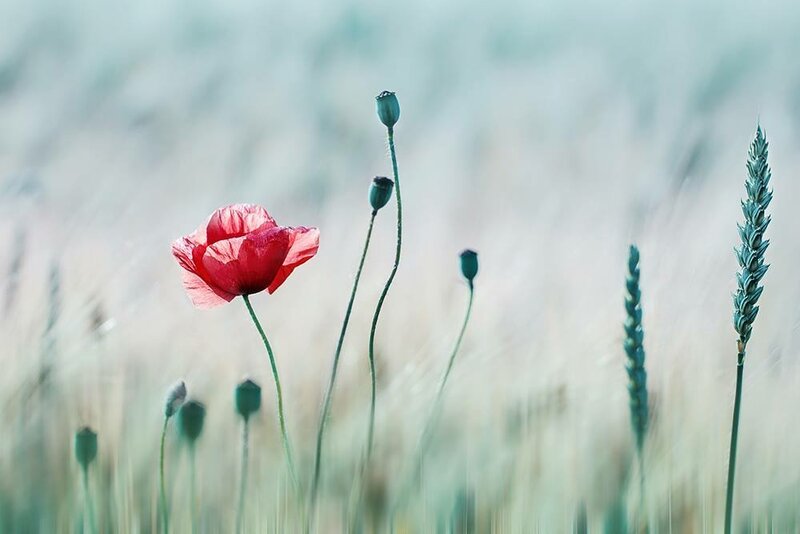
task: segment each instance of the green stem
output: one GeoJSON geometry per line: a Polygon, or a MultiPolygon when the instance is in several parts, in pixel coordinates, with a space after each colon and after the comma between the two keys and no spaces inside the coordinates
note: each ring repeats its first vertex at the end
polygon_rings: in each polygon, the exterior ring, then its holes
{"type": "Polygon", "coordinates": [[[162,515],[162,523],[165,534],[169,533],[168,518],[168,510],[166,494],[165,475],[165,443],[169,418],[168,416],[165,416],[162,429],[160,444],[159,475],[160,485],[160,500],[162,515]]]}
{"type": "Polygon", "coordinates": [[[327,388],[317,434],[314,472],[311,493],[310,508],[312,518],[316,502],[321,471],[321,463],[324,431],[331,407],[333,391],[337,375],[339,361],[356,294],[369,246],[377,210],[373,210],[371,216],[363,249],[351,292],[336,348],[329,382],[327,388]]]}
{"type": "Polygon", "coordinates": [[[467,309],[462,326],[455,345],[449,359],[447,367],[440,383],[434,403],[432,413],[420,444],[420,454],[422,454],[427,445],[427,442],[430,438],[441,408],[444,390],[453,367],[455,359],[460,347],[467,327],[471,312],[474,296],[474,286],[471,281],[469,284],[469,297],[467,309]]]}
{"type": "Polygon", "coordinates": [[[242,295],[244,301],[252,320],[256,327],[261,337],[268,354],[276,389],[279,420],[283,443],[291,478],[296,489],[298,486],[298,482],[289,439],[285,421],[282,390],[278,372],[273,352],[265,333],[258,319],[252,306],[248,295],[242,295]]]}
{"type": "Polygon", "coordinates": [[[734,490],[734,482],[736,463],[737,445],[741,403],[744,362],[745,353],[743,349],[738,355],[736,387],[735,395],[731,437],[729,457],[725,520],[725,534],[731,534],[734,490]]]}
{"type": "Polygon", "coordinates": [[[423,457],[433,433],[441,407],[444,391],[467,327],[471,313],[474,297],[474,284],[469,281],[469,298],[466,312],[463,323],[447,365],[445,372],[439,385],[432,409],[417,447],[412,475],[399,492],[398,498],[390,512],[390,516],[394,516],[398,508],[403,504],[421,475],[423,457]]]}
{"type": "Polygon", "coordinates": [[[245,497],[247,486],[247,482],[249,450],[249,418],[245,417],[243,422],[241,460],[240,486],[236,517],[236,533],[242,532],[245,497]]]}
{"type": "Polygon", "coordinates": [[[641,444],[638,448],[639,480],[639,511],[641,523],[643,528],[642,532],[648,532],[648,515],[646,509],[645,487],[644,454],[643,446],[642,448],[641,444]]]}
{"type": "Polygon", "coordinates": [[[371,386],[371,397],[367,444],[365,463],[369,463],[373,448],[376,399],[376,377],[374,344],[377,325],[380,313],[385,299],[392,284],[400,262],[402,241],[402,206],[401,191],[394,139],[393,127],[388,127],[387,135],[392,167],[397,210],[397,232],[395,257],[393,266],[379,299],[372,321],[369,340],[369,359],[371,386]]]}
{"type": "Polygon", "coordinates": [[[194,442],[192,442],[189,447],[190,461],[190,505],[189,509],[190,513],[190,523],[191,533],[194,534],[196,530],[197,500],[196,491],[196,448],[194,442]]]}
{"type": "Polygon", "coordinates": [[[86,513],[89,519],[90,534],[95,534],[97,533],[94,508],[89,488],[88,470],[88,466],[84,466],[82,470],[82,476],[86,513]]]}

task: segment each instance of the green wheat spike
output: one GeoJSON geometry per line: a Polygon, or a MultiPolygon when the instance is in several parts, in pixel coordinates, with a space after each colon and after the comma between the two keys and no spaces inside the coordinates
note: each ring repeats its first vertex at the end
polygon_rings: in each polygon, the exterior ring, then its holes
{"type": "Polygon", "coordinates": [[[641,292],[639,286],[640,273],[639,264],[639,250],[635,245],[631,245],[629,254],[628,267],[628,275],[626,279],[626,290],[625,305],[627,317],[624,323],[625,338],[624,347],[627,357],[626,370],[629,377],[628,389],[630,398],[631,420],[638,450],[640,454],[643,446],[648,424],[648,396],[646,383],[647,377],[644,365],[645,353],[643,346],[642,312],[641,305],[641,292]]]}

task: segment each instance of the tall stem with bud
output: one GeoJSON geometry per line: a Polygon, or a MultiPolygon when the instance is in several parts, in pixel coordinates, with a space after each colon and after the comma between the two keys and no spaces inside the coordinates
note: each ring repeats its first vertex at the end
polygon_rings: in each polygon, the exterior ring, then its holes
{"type": "Polygon", "coordinates": [[[376,98],[376,109],[379,119],[387,127],[387,137],[392,167],[397,210],[397,223],[395,256],[392,269],[380,296],[374,313],[370,330],[368,355],[369,359],[371,386],[371,394],[365,463],[370,461],[373,449],[377,382],[375,362],[375,340],[377,325],[382,307],[396,274],[400,262],[402,243],[402,200],[394,138],[394,127],[399,119],[400,113],[399,102],[393,92],[383,91],[376,98]]]}
{"type": "Polygon", "coordinates": [[[323,440],[326,423],[329,416],[340,357],[351,314],[360,279],[369,247],[375,219],[379,209],[386,205],[391,197],[393,186],[393,181],[385,177],[375,177],[371,186],[369,198],[372,208],[369,224],[361,256],[357,269],[339,336],[333,359],[331,374],[325,396],[317,434],[314,470],[311,492],[309,521],[312,521],[318,493],[321,471],[323,440]]]}

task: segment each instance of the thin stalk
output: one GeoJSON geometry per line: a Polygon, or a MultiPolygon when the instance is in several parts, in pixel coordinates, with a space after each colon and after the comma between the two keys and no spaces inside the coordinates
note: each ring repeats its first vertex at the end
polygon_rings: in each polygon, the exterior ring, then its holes
{"type": "Polygon", "coordinates": [[[168,508],[166,495],[165,474],[165,442],[169,418],[165,416],[163,424],[160,443],[159,477],[160,483],[160,500],[162,515],[162,523],[165,534],[169,533],[168,516],[168,508]]]}
{"type": "Polygon", "coordinates": [[[96,534],[97,530],[93,503],[91,498],[91,494],[89,489],[88,466],[84,466],[82,470],[82,477],[86,514],[89,519],[90,534],[96,534]]]}
{"type": "Polygon", "coordinates": [[[645,494],[645,482],[644,459],[644,452],[642,447],[638,447],[639,486],[639,509],[640,519],[643,525],[643,532],[648,532],[648,516],[645,505],[646,501],[645,494]]]}
{"type": "Polygon", "coordinates": [[[455,361],[455,359],[461,345],[468,323],[470,316],[474,298],[474,286],[471,281],[469,284],[469,297],[468,304],[464,320],[455,345],[449,359],[446,370],[439,385],[430,418],[420,443],[419,458],[419,463],[421,463],[421,457],[429,441],[438,418],[441,407],[444,391],[455,361]]]}
{"type": "Polygon", "coordinates": [[[449,358],[445,372],[439,385],[432,409],[417,447],[412,474],[398,493],[400,494],[392,507],[389,516],[393,516],[404,502],[421,476],[424,453],[427,448],[440,413],[444,391],[453,367],[455,359],[461,345],[469,320],[474,299],[474,286],[471,280],[469,286],[469,298],[465,317],[454,347],[449,358]]]}
{"type": "Polygon", "coordinates": [[[726,500],[725,523],[724,534],[730,534],[732,526],[733,499],[734,493],[734,481],[735,473],[739,423],[741,402],[744,364],[744,351],[740,351],[738,355],[736,384],[731,436],[728,471],[728,479],[726,500]]]}
{"type": "Polygon", "coordinates": [[[194,442],[189,447],[190,461],[190,505],[189,509],[190,513],[190,526],[192,534],[196,533],[197,498],[196,493],[196,450],[194,442]]]}
{"type": "Polygon", "coordinates": [[[249,418],[244,418],[243,424],[242,435],[241,466],[239,494],[236,517],[236,533],[242,532],[246,489],[247,487],[248,462],[249,454],[249,418]]]}
{"type": "Polygon", "coordinates": [[[395,257],[392,269],[378,301],[371,325],[369,341],[369,359],[371,386],[371,396],[369,421],[365,464],[369,463],[373,449],[376,400],[376,377],[374,344],[378,320],[385,299],[392,284],[400,262],[402,242],[402,206],[401,191],[394,139],[393,127],[387,127],[387,136],[392,166],[397,210],[397,232],[395,257]]]}
{"type": "Polygon", "coordinates": [[[324,432],[327,420],[329,416],[340,357],[356,294],[369,246],[377,210],[373,210],[371,215],[362,253],[355,277],[349,300],[339,336],[333,360],[332,368],[323,406],[317,435],[314,472],[311,490],[310,507],[312,517],[313,515],[317,496],[321,470],[321,462],[324,432]]]}
{"type": "Polygon", "coordinates": [[[261,337],[268,354],[276,389],[279,420],[283,443],[291,478],[296,488],[298,487],[298,482],[288,434],[286,427],[283,403],[282,389],[277,367],[272,349],[264,331],[250,302],[248,294],[242,296],[251,318],[261,337]]]}

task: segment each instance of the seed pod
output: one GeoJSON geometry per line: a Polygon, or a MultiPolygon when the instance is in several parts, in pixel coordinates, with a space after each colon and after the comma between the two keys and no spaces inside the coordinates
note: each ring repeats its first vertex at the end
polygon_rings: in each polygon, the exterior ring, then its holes
{"type": "Polygon", "coordinates": [[[374,178],[370,189],[369,198],[370,203],[375,212],[387,204],[391,197],[393,189],[394,183],[390,178],[378,176],[374,178]]]}
{"type": "Polygon", "coordinates": [[[74,439],[75,455],[78,462],[85,470],[91,462],[96,458],[98,449],[97,434],[87,426],[80,429],[76,434],[74,439]]]}
{"type": "Polygon", "coordinates": [[[460,253],[461,274],[471,283],[477,274],[478,270],[478,256],[476,252],[470,249],[466,249],[460,253]]]}
{"type": "Polygon", "coordinates": [[[400,114],[400,109],[398,100],[394,92],[384,91],[376,96],[376,108],[377,114],[380,120],[387,128],[391,128],[398,122],[400,114]]]}
{"type": "Polygon", "coordinates": [[[194,442],[200,435],[202,431],[206,411],[204,405],[198,401],[190,400],[182,405],[179,412],[179,427],[182,435],[191,442],[194,442]]]}
{"type": "Polygon", "coordinates": [[[259,410],[261,403],[261,390],[260,386],[250,379],[246,379],[237,386],[235,392],[235,398],[236,412],[246,420],[254,413],[259,410]]]}
{"type": "Polygon", "coordinates": [[[172,417],[177,411],[186,399],[187,391],[184,381],[181,380],[174,384],[169,390],[166,397],[165,408],[165,416],[168,418],[172,417]]]}

